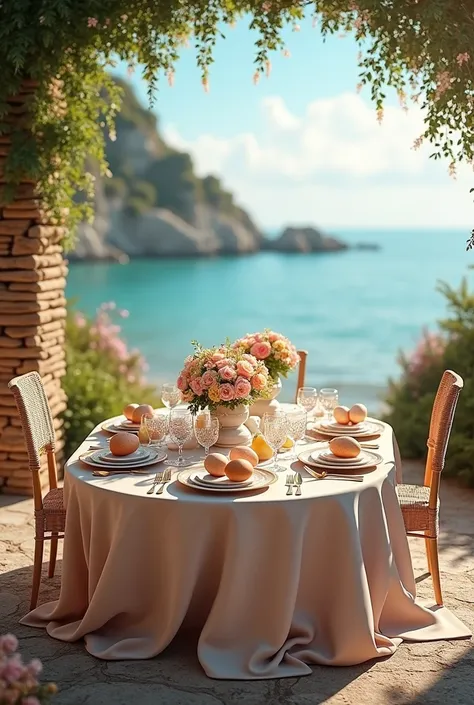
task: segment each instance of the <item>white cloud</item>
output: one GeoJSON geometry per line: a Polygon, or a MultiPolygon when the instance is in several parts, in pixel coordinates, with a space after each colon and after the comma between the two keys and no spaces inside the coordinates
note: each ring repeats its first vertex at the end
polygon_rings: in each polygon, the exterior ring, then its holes
{"type": "Polygon", "coordinates": [[[254,133],[231,134],[224,138],[205,133],[191,141],[186,141],[174,126],[165,127],[165,136],[175,147],[191,151],[199,174],[215,173],[264,227],[277,227],[286,223],[313,223],[324,226],[383,226],[387,227],[464,226],[471,224],[474,214],[469,189],[474,183],[472,169],[463,166],[456,181],[447,176],[447,164],[429,159],[430,147],[426,146],[416,152],[411,147],[422,131],[423,123],[421,110],[412,107],[406,114],[401,108],[387,106],[382,125],[378,124],[373,106],[357,95],[345,93],[334,97],[311,102],[302,115],[295,115],[281,96],[267,97],[261,102],[262,128],[254,133]]]}

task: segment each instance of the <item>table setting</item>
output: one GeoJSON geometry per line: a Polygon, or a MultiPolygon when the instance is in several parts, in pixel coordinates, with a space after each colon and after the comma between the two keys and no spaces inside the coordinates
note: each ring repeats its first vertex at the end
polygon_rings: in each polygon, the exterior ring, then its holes
{"type": "Polygon", "coordinates": [[[402,642],[468,637],[469,630],[445,607],[434,610],[418,601],[407,539],[395,488],[401,477],[401,464],[392,427],[368,415],[363,404],[340,407],[337,390],[300,388],[296,405],[277,401],[271,369],[249,351],[267,356],[272,337],[287,361],[288,372],[294,364],[291,347],[279,335],[266,330],[260,337],[246,336],[245,342],[206,350],[198,345],[177,380],[162,391],[169,402],[164,409],[144,409],[142,404],[126,404],[122,415],[101,422],[66,463],[64,492],[67,511],[61,590],[57,601],[41,605],[23,618],[22,624],[45,628],[52,637],[66,641],[83,640],[89,653],[104,660],[147,659],[160,655],[180,630],[199,630],[197,657],[207,676],[220,679],[264,679],[309,675],[312,665],[353,665],[392,654],[402,642]],[[227,385],[221,395],[216,385],[227,385]]]}

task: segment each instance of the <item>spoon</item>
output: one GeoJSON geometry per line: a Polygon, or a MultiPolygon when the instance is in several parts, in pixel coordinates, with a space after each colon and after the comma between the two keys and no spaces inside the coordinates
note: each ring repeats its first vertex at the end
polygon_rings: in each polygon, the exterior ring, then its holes
{"type": "Polygon", "coordinates": [[[314,469],[310,469],[308,466],[304,465],[305,470],[312,476],[319,480],[322,480],[326,478],[332,480],[346,480],[359,482],[363,482],[363,476],[359,475],[346,475],[328,474],[327,471],[321,470],[323,471],[319,472],[314,469]]]}
{"type": "Polygon", "coordinates": [[[115,470],[110,471],[102,470],[93,470],[92,475],[94,476],[107,477],[112,475],[129,474],[143,474],[143,472],[136,470],[125,470],[121,471],[119,470],[115,471],[115,470]]]}

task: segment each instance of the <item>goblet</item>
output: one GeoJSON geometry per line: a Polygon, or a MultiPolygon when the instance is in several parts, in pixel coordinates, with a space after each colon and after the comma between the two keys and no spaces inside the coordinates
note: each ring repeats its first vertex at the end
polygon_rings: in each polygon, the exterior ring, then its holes
{"type": "Polygon", "coordinates": [[[307,419],[307,412],[303,409],[299,409],[287,412],[288,424],[288,436],[293,442],[293,447],[289,456],[286,456],[287,459],[296,460],[297,456],[296,448],[298,441],[303,439],[306,433],[307,419]]]}
{"type": "Polygon", "coordinates": [[[182,398],[181,393],[176,384],[172,383],[166,383],[162,385],[161,394],[161,398],[164,405],[170,410],[177,406],[181,401],[182,398]]]}
{"type": "Polygon", "coordinates": [[[168,415],[162,414],[155,414],[152,416],[143,416],[145,427],[148,433],[149,445],[155,447],[161,447],[168,432],[169,426],[169,420],[168,415]]]}
{"type": "Polygon", "coordinates": [[[204,458],[206,458],[209,453],[209,448],[217,442],[219,434],[219,420],[216,418],[211,416],[209,412],[204,411],[197,414],[194,420],[194,432],[197,440],[200,445],[203,446],[205,451],[204,458]]]}
{"type": "Polygon", "coordinates": [[[275,412],[268,414],[264,414],[262,421],[262,429],[264,438],[273,451],[273,462],[271,469],[276,472],[286,470],[283,466],[278,465],[277,458],[278,451],[284,444],[287,437],[288,429],[288,421],[287,416],[282,410],[275,410],[275,412]]]}
{"type": "Polygon", "coordinates": [[[189,409],[175,409],[170,411],[169,430],[169,435],[172,442],[178,445],[178,455],[177,459],[168,459],[165,464],[181,468],[186,467],[194,463],[194,458],[189,458],[185,459],[182,453],[184,444],[192,437],[193,429],[193,418],[189,409]]]}
{"type": "Polygon", "coordinates": [[[299,406],[303,407],[306,411],[308,415],[314,410],[317,405],[318,401],[318,392],[316,388],[310,387],[302,387],[298,389],[297,398],[297,402],[299,406]]]}
{"type": "Polygon", "coordinates": [[[332,419],[333,412],[335,408],[338,404],[338,390],[331,388],[324,388],[320,390],[320,397],[321,405],[325,413],[325,417],[328,421],[332,419]]]}

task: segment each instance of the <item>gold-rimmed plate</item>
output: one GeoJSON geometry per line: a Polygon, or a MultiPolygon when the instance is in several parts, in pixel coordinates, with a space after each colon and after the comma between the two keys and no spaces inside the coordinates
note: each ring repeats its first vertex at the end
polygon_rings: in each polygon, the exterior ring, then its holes
{"type": "MultiPolygon", "coordinates": [[[[358,463],[349,464],[344,462],[339,464],[332,462],[327,462],[317,456],[318,451],[313,448],[301,452],[297,457],[303,464],[318,468],[322,468],[328,472],[330,471],[339,473],[340,474],[346,471],[356,471],[360,470],[365,471],[376,468],[379,464],[383,462],[383,458],[378,454],[364,450],[366,457],[366,462],[362,464],[358,463]]],[[[321,449],[320,454],[327,453],[327,449],[321,449]]]]}
{"type": "MultiPolygon", "coordinates": [[[[193,477],[199,474],[195,467],[182,470],[178,475],[177,478],[180,483],[192,489],[207,492],[221,493],[222,494],[226,493],[247,492],[265,488],[269,486],[277,481],[277,476],[273,471],[263,468],[255,468],[253,475],[253,482],[244,486],[234,486],[214,485],[203,484],[193,481],[193,477]]],[[[202,474],[208,474],[203,471],[202,474]]]]}

